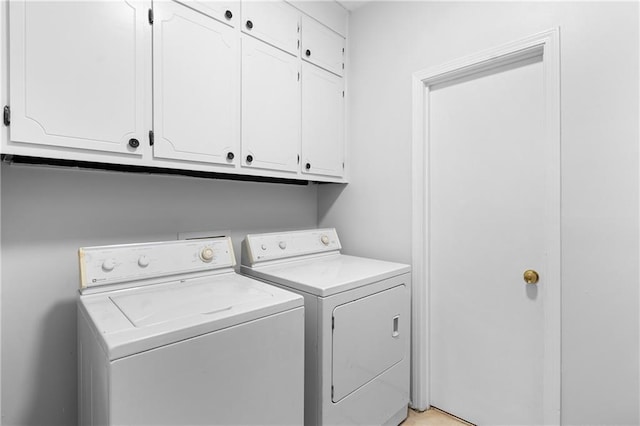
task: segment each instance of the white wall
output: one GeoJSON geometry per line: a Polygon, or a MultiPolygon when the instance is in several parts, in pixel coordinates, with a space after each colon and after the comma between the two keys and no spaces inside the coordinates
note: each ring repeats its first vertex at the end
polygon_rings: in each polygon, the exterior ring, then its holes
{"type": "Polygon", "coordinates": [[[411,257],[411,73],[558,26],[561,30],[562,195],[563,286],[562,291],[562,424],[639,424],[639,297],[638,290],[639,228],[638,207],[639,179],[638,150],[639,14],[637,2],[534,2],[380,2],[370,3],[352,12],[348,45],[348,91],[350,184],[346,188],[331,185],[318,188],[319,225],[338,227],[345,252],[410,263],[411,257]]]}
{"type": "Polygon", "coordinates": [[[231,230],[238,259],[240,241],[246,233],[315,227],[317,223],[317,187],[201,179],[180,177],[48,168],[2,164],[1,188],[2,320],[2,425],[75,425],[77,420],[76,298],[79,279],[77,249],[82,246],[168,240],[176,239],[177,232],[231,230]]]}

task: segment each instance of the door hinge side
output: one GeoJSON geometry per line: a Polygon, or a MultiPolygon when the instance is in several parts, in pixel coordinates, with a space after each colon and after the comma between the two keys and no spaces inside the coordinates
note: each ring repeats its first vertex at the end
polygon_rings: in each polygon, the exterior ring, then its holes
{"type": "Polygon", "coordinates": [[[150,25],[153,25],[154,21],[154,16],[153,9],[151,8],[149,8],[148,13],[148,20],[150,25]]]}
{"type": "Polygon", "coordinates": [[[154,132],[155,131],[151,130],[149,132],[149,142],[150,146],[154,146],[154,132]]]}
{"type": "Polygon", "coordinates": [[[3,122],[5,126],[9,126],[11,121],[11,117],[10,106],[6,105],[4,106],[3,117],[3,122]]]}

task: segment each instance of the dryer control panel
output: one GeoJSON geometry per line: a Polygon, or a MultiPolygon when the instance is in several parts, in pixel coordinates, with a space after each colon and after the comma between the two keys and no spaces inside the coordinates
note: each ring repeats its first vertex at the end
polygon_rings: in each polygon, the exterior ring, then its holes
{"type": "Polygon", "coordinates": [[[247,235],[243,242],[242,263],[249,266],[259,263],[267,261],[292,258],[301,256],[334,252],[340,252],[341,246],[335,228],[328,228],[326,229],[318,229],[277,233],[251,234],[247,235]]]}
{"type": "Polygon", "coordinates": [[[133,283],[140,286],[140,281],[154,278],[174,276],[178,279],[180,275],[232,267],[236,264],[230,237],[192,240],[186,240],[80,248],[78,253],[80,266],[80,286],[82,291],[88,288],[114,284],[133,283]]]}

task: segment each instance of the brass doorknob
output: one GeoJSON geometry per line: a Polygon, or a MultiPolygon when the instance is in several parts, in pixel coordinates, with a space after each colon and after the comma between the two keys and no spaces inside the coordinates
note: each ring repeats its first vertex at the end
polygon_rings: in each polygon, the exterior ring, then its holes
{"type": "Polygon", "coordinates": [[[528,284],[536,284],[539,280],[539,274],[534,270],[526,270],[523,275],[524,281],[528,284]]]}

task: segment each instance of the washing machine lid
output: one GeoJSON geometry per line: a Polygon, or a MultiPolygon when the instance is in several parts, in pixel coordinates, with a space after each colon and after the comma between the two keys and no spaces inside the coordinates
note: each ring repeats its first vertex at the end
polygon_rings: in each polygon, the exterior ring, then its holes
{"type": "Polygon", "coordinates": [[[255,277],[319,296],[324,297],[339,293],[370,284],[402,274],[410,272],[411,269],[409,265],[340,254],[331,254],[285,262],[268,263],[251,267],[243,265],[242,272],[255,277]]]}
{"type": "Polygon", "coordinates": [[[177,342],[303,306],[303,300],[301,296],[232,272],[224,274],[174,281],[155,285],[79,296],[80,314],[87,316],[109,359],[113,360],[177,342]]]}

